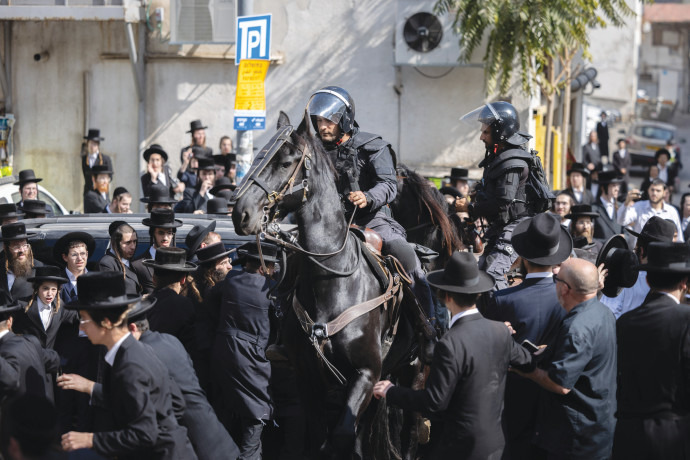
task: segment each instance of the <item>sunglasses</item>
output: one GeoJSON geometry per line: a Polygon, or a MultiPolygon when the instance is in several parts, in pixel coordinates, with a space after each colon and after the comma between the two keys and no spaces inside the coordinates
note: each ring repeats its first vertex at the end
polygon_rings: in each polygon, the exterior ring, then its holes
{"type": "Polygon", "coordinates": [[[560,278],[556,275],[553,275],[553,277],[554,283],[561,282],[565,284],[569,289],[572,289],[568,282],[560,278]]]}

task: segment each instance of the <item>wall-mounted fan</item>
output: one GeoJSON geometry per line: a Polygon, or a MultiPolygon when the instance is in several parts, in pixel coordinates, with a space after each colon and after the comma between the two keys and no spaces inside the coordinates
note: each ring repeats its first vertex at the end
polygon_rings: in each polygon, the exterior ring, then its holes
{"type": "Polygon", "coordinates": [[[441,23],[437,17],[431,13],[419,12],[408,18],[404,26],[403,32],[404,40],[408,46],[416,51],[424,53],[428,52],[434,49],[441,43],[443,36],[443,28],[441,23]]]}

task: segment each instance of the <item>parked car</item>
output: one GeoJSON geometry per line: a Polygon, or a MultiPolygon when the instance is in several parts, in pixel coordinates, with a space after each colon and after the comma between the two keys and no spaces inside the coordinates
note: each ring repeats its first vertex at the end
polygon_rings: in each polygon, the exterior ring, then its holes
{"type": "MultiPolygon", "coordinates": [[[[15,176],[8,176],[0,178],[0,204],[11,203],[16,203],[21,201],[21,198],[18,186],[13,184],[18,180],[15,176]]],[[[39,183],[38,186],[38,199],[43,201],[52,207],[54,214],[59,216],[69,214],[69,211],[61,204],[57,198],[39,183]]]]}
{"type": "Polygon", "coordinates": [[[675,138],[676,134],[676,127],[671,124],[647,120],[641,120],[632,123],[628,131],[626,140],[628,151],[630,152],[633,165],[649,165],[655,163],[654,155],[657,150],[665,147],[668,140],[675,138]]]}

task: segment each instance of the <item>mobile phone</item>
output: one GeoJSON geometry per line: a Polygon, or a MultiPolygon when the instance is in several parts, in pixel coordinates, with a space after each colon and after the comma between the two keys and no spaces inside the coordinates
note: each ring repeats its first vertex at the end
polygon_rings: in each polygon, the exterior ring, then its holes
{"type": "Polygon", "coordinates": [[[525,339],[521,344],[521,346],[531,353],[533,354],[540,350],[540,348],[527,339],[525,339]]]}

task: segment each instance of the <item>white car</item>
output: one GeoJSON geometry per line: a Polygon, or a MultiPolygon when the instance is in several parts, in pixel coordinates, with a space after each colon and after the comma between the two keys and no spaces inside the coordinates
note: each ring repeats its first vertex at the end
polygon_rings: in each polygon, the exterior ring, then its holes
{"type": "Polygon", "coordinates": [[[627,148],[630,153],[633,164],[649,165],[656,163],[654,156],[657,150],[665,147],[667,141],[675,138],[676,134],[676,127],[671,124],[647,120],[642,120],[631,123],[626,140],[627,144],[627,148]]]}
{"type": "MultiPolygon", "coordinates": [[[[0,178],[0,204],[11,203],[15,203],[20,202],[21,198],[18,186],[14,184],[18,179],[14,176],[8,176],[0,178]]],[[[39,183],[38,185],[38,199],[43,201],[53,209],[54,215],[59,216],[69,214],[69,211],[61,204],[57,198],[53,195],[39,183]]]]}

